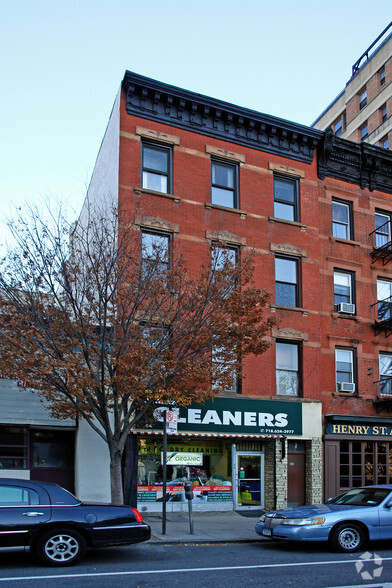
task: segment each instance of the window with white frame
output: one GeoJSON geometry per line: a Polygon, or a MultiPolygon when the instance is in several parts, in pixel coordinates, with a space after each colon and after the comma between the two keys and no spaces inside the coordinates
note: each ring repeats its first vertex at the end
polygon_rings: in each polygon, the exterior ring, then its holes
{"type": "Polygon", "coordinates": [[[277,305],[293,307],[297,307],[300,305],[299,296],[299,282],[298,259],[278,256],[275,259],[275,301],[277,305]]]}
{"type": "Polygon", "coordinates": [[[274,195],[274,217],[284,220],[293,221],[299,221],[299,203],[298,192],[299,184],[298,179],[280,175],[274,175],[273,181],[274,195]]]}
{"type": "Polygon", "coordinates": [[[391,240],[391,218],[389,214],[380,212],[375,212],[375,246],[378,248],[382,247],[388,244],[391,240]]]}
{"type": "Polygon", "coordinates": [[[211,263],[212,279],[214,283],[219,277],[225,282],[221,284],[223,288],[226,288],[226,294],[229,295],[233,290],[236,284],[235,277],[231,271],[234,269],[238,261],[239,253],[239,248],[235,246],[228,246],[218,245],[214,243],[211,249],[211,263]]]}
{"type": "Polygon", "coordinates": [[[289,343],[276,341],[276,394],[286,396],[300,396],[300,391],[299,357],[300,348],[298,343],[289,343]]]}
{"type": "Polygon", "coordinates": [[[381,279],[377,279],[377,317],[379,321],[390,320],[392,317],[392,282],[385,280],[381,279]]]}
{"type": "Polygon", "coordinates": [[[336,200],[332,200],[332,233],[334,237],[344,239],[352,239],[352,207],[351,203],[336,200]]]}
{"type": "Polygon", "coordinates": [[[237,361],[233,360],[227,361],[227,355],[223,347],[213,346],[211,353],[213,377],[219,381],[219,377],[223,377],[228,380],[224,391],[221,389],[219,383],[213,383],[213,390],[220,392],[226,392],[239,393],[239,381],[237,367],[237,361]]]}
{"type": "MultiPolygon", "coordinates": [[[[348,309],[353,306],[354,302],[353,298],[354,290],[353,292],[354,277],[352,272],[348,272],[339,270],[335,270],[333,275],[334,279],[334,300],[335,310],[348,309]]],[[[353,310],[352,314],[354,314],[354,310],[353,310]]]]}
{"type": "Polygon", "coordinates": [[[337,390],[343,392],[355,392],[356,390],[354,374],[355,367],[354,365],[355,353],[353,349],[341,348],[335,348],[335,363],[336,385],[337,390]]]}
{"type": "Polygon", "coordinates": [[[142,229],[141,234],[141,262],[144,275],[152,277],[158,275],[166,278],[171,264],[171,235],[166,233],[157,232],[146,229],[142,229]]]}
{"type": "Polygon", "coordinates": [[[238,168],[237,164],[224,162],[219,160],[211,160],[211,202],[214,204],[230,208],[239,208],[238,187],[237,188],[238,178],[238,168]]]}
{"type": "Polygon", "coordinates": [[[380,395],[392,397],[392,354],[383,352],[380,352],[379,357],[379,363],[380,389],[380,395]]]}
{"type": "Polygon", "coordinates": [[[166,146],[146,142],[142,142],[142,187],[146,189],[165,193],[169,193],[171,190],[171,148],[166,146]]]}

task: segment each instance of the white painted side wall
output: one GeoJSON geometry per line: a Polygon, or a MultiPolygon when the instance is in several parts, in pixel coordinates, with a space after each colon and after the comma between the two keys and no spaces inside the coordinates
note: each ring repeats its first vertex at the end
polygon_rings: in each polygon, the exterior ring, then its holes
{"type": "Polygon", "coordinates": [[[119,178],[119,156],[120,134],[120,103],[121,91],[119,89],[106,130],[96,161],[88,189],[86,198],[78,222],[85,226],[87,222],[87,216],[88,210],[93,211],[98,207],[101,213],[105,209],[109,211],[112,209],[113,205],[117,206],[118,202],[119,178]]]}
{"type": "Polygon", "coordinates": [[[101,438],[90,426],[87,422],[81,419],[79,422],[79,428],[76,441],[75,460],[75,493],[78,498],[83,501],[111,502],[110,481],[110,465],[109,452],[106,444],[101,438]]]}
{"type": "Polygon", "coordinates": [[[302,402],[302,420],[303,426],[302,437],[305,439],[313,439],[322,437],[322,402],[302,402]]]}

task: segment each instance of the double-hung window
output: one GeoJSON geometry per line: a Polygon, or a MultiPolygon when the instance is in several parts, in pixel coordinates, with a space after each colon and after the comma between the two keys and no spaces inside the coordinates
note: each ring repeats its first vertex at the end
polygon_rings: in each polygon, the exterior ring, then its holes
{"type": "Polygon", "coordinates": [[[275,301],[277,305],[292,307],[297,307],[300,305],[299,296],[299,280],[298,259],[285,257],[275,257],[275,301]]]}
{"type": "Polygon", "coordinates": [[[278,175],[274,175],[274,217],[284,220],[293,221],[299,221],[298,187],[298,180],[294,178],[290,178],[278,175]]]}
{"type": "Polygon", "coordinates": [[[211,354],[213,375],[214,379],[213,389],[218,392],[222,391],[235,393],[239,393],[239,381],[236,361],[230,359],[228,362],[224,348],[217,346],[213,346],[211,354]],[[221,388],[219,382],[222,377],[226,384],[223,391],[221,388]]]}
{"type": "Polygon", "coordinates": [[[389,142],[388,135],[386,135],[380,142],[380,146],[385,149],[389,149],[389,142]]]}
{"type": "Polygon", "coordinates": [[[342,117],[340,116],[335,122],[333,125],[333,129],[335,136],[339,137],[342,133],[343,132],[342,125],[342,117]]]}
{"type": "Polygon", "coordinates": [[[359,96],[359,109],[362,110],[367,104],[367,91],[365,87],[360,93],[359,96]]]}
{"type": "Polygon", "coordinates": [[[391,240],[391,218],[389,214],[384,213],[380,212],[375,212],[375,247],[378,248],[382,247],[388,244],[391,240]]]}
{"type": "Polygon", "coordinates": [[[171,263],[171,235],[166,233],[162,233],[143,229],[141,232],[141,257],[142,269],[145,279],[160,277],[165,282],[166,282],[171,263]]]}
{"type": "Polygon", "coordinates": [[[388,117],[387,112],[387,106],[385,103],[380,109],[380,113],[381,123],[385,122],[386,121],[388,117]]]}
{"type": "Polygon", "coordinates": [[[379,321],[390,320],[392,317],[392,282],[387,280],[377,279],[377,317],[379,321]]]}
{"type": "Polygon", "coordinates": [[[229,208],[239,208],[238,187],[238,166],[235,164],[228,163],[218,160],[211,160],[211,203],[229,208]]]}
{"type": "Polygon", "coordinates": [[[392,397],[392,354],[383,352],[380,352],[379,357],[380,393],[379,395],[392,397]]]}
{"type": "Polygon", "coordinates": [[[367,138],[369,133],[368,130],[368,122],[366,121],[360,128],[360,137],[361,141],[363,141],[367,138]]]}
{"type": "Polygon", "coordinates": [[[352,220],[352,207],[351,203],[343,202],[344,201],[333,200],[332,205],[332,233],[334,237],[344,239],[353,239],[352,220]]]}
{"type": "Polygon", "coordinates": [[[352,393],[356,391],[355,380],[355,350],[346,348],[335,348],[335,363],[336,385],[337,390],[343,392],[350,392],[352,393]]]}
{"type": "Polygon", "coordinates": [[[379,73],[380,79],[380,86],[384,86],[385,84],[385,68],[382,68],[379,73]]]}
{"type": "Polygon", "coordinates": [[[232,292],[236,285],[235,277],[232,270],[234,270],[238,262],[239,252],[239,248],[235,246],[222,246],[213,244],[211,251],[211,263],[212,281],[215,282],[221,280],[220,286],[225,290],[227,296],[232,292]]]}
{"type": "Polygon", "coordinates": [[[142,142],[142,187],[146,189],[166,193],[170,193],[172,188],[171,185],[171,148],[166,146],[146,142],[142,142]]]}
{"type": "Polygon", "coordinates": [[[336,311],[351,314],[355,314],[354,297],[354,276],[352,272],[347,272],[338,270],[334,270],[334,303],[336,311]]]}
{"type": "Polygon", "coordinates": [[[299,364],[300,348],[298,343],[276,342],[276,395],[293,396],[300,396],[300,381],[299,364]]]}

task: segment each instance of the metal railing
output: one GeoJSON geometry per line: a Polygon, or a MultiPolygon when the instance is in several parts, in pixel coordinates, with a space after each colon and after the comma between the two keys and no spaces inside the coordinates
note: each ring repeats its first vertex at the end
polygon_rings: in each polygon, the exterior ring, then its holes
{"type": "Polygon", "coordinates": [[[373,249],[371,253],[372,257],[372,264],[378,259],[383,259],[383,265],[386,265],[392,258],[391,221],[387,220],[383,225],[381,225],[369,234],[369,236],[372,242],[373,249]]]}
{"type": "Polygon", "coordinates": [[[367,61],[369,58],[369,53],[378,42],[392,26],[392,20],[389,24],[375,40],[361,56],[355,63],[352,67],[352,76],[354,76],[357,72],[363,59],[366,57],[367,61]]]}

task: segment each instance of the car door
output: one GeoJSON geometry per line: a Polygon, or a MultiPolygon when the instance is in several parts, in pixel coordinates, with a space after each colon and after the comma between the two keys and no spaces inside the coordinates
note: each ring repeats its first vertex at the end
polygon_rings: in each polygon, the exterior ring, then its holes
{"type": "Polygon", "coordinates": [[[51,513],[51,509],[49,497],[45,490],[27,482],[23,481],[19,482],[6,480],[8,481],[0,481],[0,547],[27,545],[29,542],[29,536],[37,527],[50,519],[51,513]]]}
{"type": "Polygon", "coordinates": [[[380,522],[379,533],[379,539],[392,539],[392,498],[390,494],[388,499],[382,503],[379,507],[379,518],[380,522]]]}

